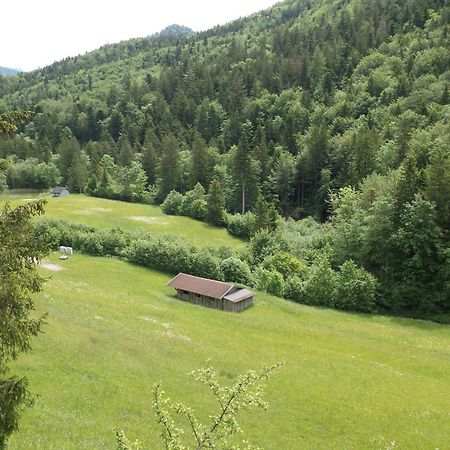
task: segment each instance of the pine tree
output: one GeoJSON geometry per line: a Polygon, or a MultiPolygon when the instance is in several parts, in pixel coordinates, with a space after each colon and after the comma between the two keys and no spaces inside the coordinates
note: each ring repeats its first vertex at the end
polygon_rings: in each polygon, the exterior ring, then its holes
{"type": "Polygon", "coordinates": [[[118,161],[119,165],[124,166],[130,166],[131,163],[133,158],[134,152],[129,140],[127,136],[125,135],[121,135],[119,141],[119,148],[118,161]]]}
{"type": "Polygon", "coordinates": [[[159,188],[158,197],[160,201],[164,200],[168,193],[172,190],[176,189],[179,185],[181,177],[180,156],[178,141],[172,133],[162,138],[162,155],[158,169],[158,184],[159,188]]]}
{"type": "Polygon", "coordinates": [[[414,155],[410,154],[406,159],[400,169],[400,174],[395,189],[395,198],[397,221],[396,219],[397,224],[403,212],[406,204],[413,201],[416,194],[422,188],[423,182],[422,174],[419,171],[417,167],[417,163],[414,155]]]}
{"type": "Polygon", "coordinates": [[[211,173],[211,164],[206,143],[203,138],[198,135],[196,135],[192,146],[191,153],[190,175],[191,179],[191,186],[195,186],[196,183],[199,183],[203,186],[208,186],[211,173]]]}
{"type": "Polygon", "coordinates": [[[43,201],[24,204],[12,210],[8,205],[0,212],[0,390],[0,449],[6,448],[6,440],[18,427],[18,421],[20,413],[24,407],[32,404],[32,397],[28,390],[28,382],[26,378],[20,378],[9,373],[10,369],[7,365],[10,361],[17,359],[20,354],[30,349],[31,338],[39,334],[45,318],[34,315],[34,309],[33,295],[41,291],[44,279],[37,273],[36,267],[38,263],[48,252],[48,246],[43,237],[35,233],[32,217],[43,214],[43,201]]]}
{"type": "Polygon", "coordinates": [[[350,153],[351,157],[350,164],[350,171],[352,182],[355,186],[364,178],[373,172],[375,164],[375,158],[378,147],[378,138],[377,133],[366,125],[364,125],[355,132],[352,139],[350,153]]]}
{"type": "Polygon", "coordinates": [[[70,189],[77,190],[81,193],[83,192],[87,181],[88,174],[86,165],[82,157],[80,148],[73,153],[72,163],[69,169],[68,180],[70,189]]]}
{"type": "Polygon", "coordinates": [[[259,168],[256,160],[252,158],[251,143],[251,123],[248,121],[244,123],[241,139],[238,146],[233,148],[231,152],[231,174],[234,179],[234,206],[236,210],[240,210],[244,213],[251,208],[255,201],[258,193],[257,179],[259,168]]]}
{"type": "Polygon", "coordinates": [[[447,153],[443,142],[439,144],[436,148],[431,158],[430,164],[426,171],[426,180],[425,195],[428,200],[435,203],[437,215],[437,223],[444,229],[446,237],[450,239],[450,158],[447,153]]]}
{"type": "Polygon", "coordinates": [[[278,215],[274,206],[274,205],[268,202],[259,194],[254,207],[253,212],[255,214],[256,220],[255,219],[256,226],[253,232],[254,233],[260,230],[265,229],[269,231],[275,231],[278,226],[278,215]]]}
{"type": "Polygon", "coordinates": [[[218,180],[213,180],[210,185],[209,189],[209,193],[207,197],[207,221],[212,224],[219,226],[223,224],[225,211],[224,207],[225,205],[225,196],[223,192],[222,188],[218,180]]]}
{"type": "Polygon", "coordinates": [[[272,187],[277,196],[281,208],[284,214],[286,214],[290,198],[293,191],[293,179],[295,163],[295,159],[290,153],[283,151],[274,165],[274,169],[271,177],[272,187]]]}

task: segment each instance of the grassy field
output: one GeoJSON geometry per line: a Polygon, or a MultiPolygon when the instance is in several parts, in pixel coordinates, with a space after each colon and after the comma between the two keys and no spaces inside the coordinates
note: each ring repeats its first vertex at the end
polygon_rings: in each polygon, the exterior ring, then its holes
{"type": "Polygon", "coordinates": [[[254,307],[241,314],[226,313],[177,301],[167,284],[169,276],[114,260],[77,255],[62,264],[53,253],[46,262],[62,266],[60,271],[40,270],[50,278],[38,300],[38,312],[50,312],[45,332],[36,339],[32,351],[20,358],[14,370],[29,377],[32,390],[39,394],[35,407],[25,412],[19,433],[12,438],[10,448],[15,450],[114,449],[113,427],[123,428],[129,436],[139,438],[147,449],[161,448],[150,405],[152,384],[161,380],[168,395],[198,408],[202,416],[211,411],[213,404],[206,390],[187,375],[191,370],[204,366],[207,359],[214,364],[223,382],[229,382],[237,374],[265,363],[286,360],[286,365],[266,384],[270,409],[243,416],[242,425],[248,439],[267,449],[386,449],[394,441],[397,449],[448,449],[450,445],[450,327],[427,322],[376,316],[354,315],[303,306],[262,294],[257,295],[254,307]]]}
{"type": "MultiPolygon", "coordinates": [[[[225,245],[236,248],[243,245],[243,241],[230,235],[225,229],[212,226],[208,224],[185,217],[180,217],[165,215],[159,206],[138,204],[97,198],[81,195],[72,194],[62,198],[53,198],[48,195],[44,197],[48,202],[46,206],[46,216],[81,223],[99,228],[107,228],[120,227],[124,230],[133,231],[145,231],[155,233],[172,233],[185,238],[198,245],[225,245]]],[[[8,200],[13,205],[17,205],[29,200],[43,197],[35,193],[30,193],[26,195],[22,192],[0,195],[0,206],[8,200]]]]}

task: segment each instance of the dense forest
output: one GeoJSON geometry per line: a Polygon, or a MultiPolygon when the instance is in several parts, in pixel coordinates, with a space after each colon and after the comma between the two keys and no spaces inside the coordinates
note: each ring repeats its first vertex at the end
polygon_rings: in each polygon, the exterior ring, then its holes
{"type": "MultiPolygon", "coordinates": [[[[260,250],[270,259],[276,254],[286,296],[313,304],[323,303],[323,297],[334,298],[332,306],[358,310],[376,309],[415,315],[444,314],[450,312],[450,62],[449,9],[446,0],[288,0],[264,11],[199,34],[184,27],[173,26],[158,35],[105,46],[96,51],[61,61],[38,71],[0,78],[0,113],[16,110],[31,110],[31,118],[15,137],[0,137],[0,188],[47,188],[61,182],[76,191],[114,199],[160,203],[168,214],[183,214],[229,227],[230,232],[253,239],[256,261],[260,250]],[[330,294],[335,277],[357,283],[366,278],[374,288],[376,306],[338,305],[345,293],[330,294]],[[282,259],[288,255],[311,268],[305,276],[281,273],[293,260],[282,259]]],[[[273,269],[267,262],[266,275],[273,269]]]]}

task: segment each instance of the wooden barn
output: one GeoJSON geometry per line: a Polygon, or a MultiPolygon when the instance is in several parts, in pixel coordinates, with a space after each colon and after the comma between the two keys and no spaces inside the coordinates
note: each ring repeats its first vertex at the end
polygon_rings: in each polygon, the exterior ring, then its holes
{"type": "Polygon", "coordinates": [[[233,312],[240,312],[251,306],[253,302],[254,293],[248,289],[237,287],[231,284],[227,283],[186,274],[180,273],[170,281],[167,285],[176,289],[178,298],[192,303],[221,310],[233,312]]]}

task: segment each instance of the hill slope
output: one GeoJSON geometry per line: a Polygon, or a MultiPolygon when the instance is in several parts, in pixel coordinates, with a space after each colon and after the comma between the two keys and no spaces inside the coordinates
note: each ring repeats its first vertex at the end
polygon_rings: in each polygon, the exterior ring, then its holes
{"type": "MultiPolygon", "coordinates": [[[[227,246],[231,248],[238,248],[244,245],[244,242],[228,234],[225,229],[212,226],[203,222],[197,221],[187,217],[176,217],[163,214],[159,206],[134,204],[111,200],[94,198],[81,195],[72,194],[68,197],[62,198],[54,198],[46,196],[45,216],[50,218],[61,219],[75,223],[79,223],[100,229],[120,228],[132,232],[151,233],[155,235],[162,234],[173,235],[191,242],[196,245],[203,246],[213,245],[218,246],[227,246]]],[[[0,207],[8,200],[14,207],[23,203],[23,198],[17,199],[13,196],[0,194],[0,207]]],[[[35,198],[41,198],[44,196],[40,195],[35,198]]]]}
{"type": "Polygon", "coordinates": [[[153,383],[161,381],[168,396],[192,405],[204,418],[213,405],[208,393],[187,375],[192,370],[204,366],[207,358],[214,364],[222,382],[226,383],[243,370],[286,359],[285,367],[267,383],[268,411],[243,416],[242,425],[250,441],[269,450],[368,448],[386,448],[393,440],[400,449],[445,448],[448,442],[450,331],[448,327],[425,322],[374,316],[359,316],[303,306],[258,293],[253,307],[241,314],[224,313],[175,300],[172,290],[166,286],[168,276],[114,260],[77,255],[62,263],[53,254],[46,262],[64,267],[59,271],[42,270],[43,274],[51,277],[38,301],[38,312],[50,312],[45,333],[35,339],[32,352],[21,357],[15,370],[28,377],[33,391],[39,393],[35,407],[25,412],[20,431],[11,438],[10,450],[87,449],[111,449],[114,445],[112,428],[116,427],[144,442],[144,448],[160,448],[159,435],[151,410],[151,391],[153,383]]]}

